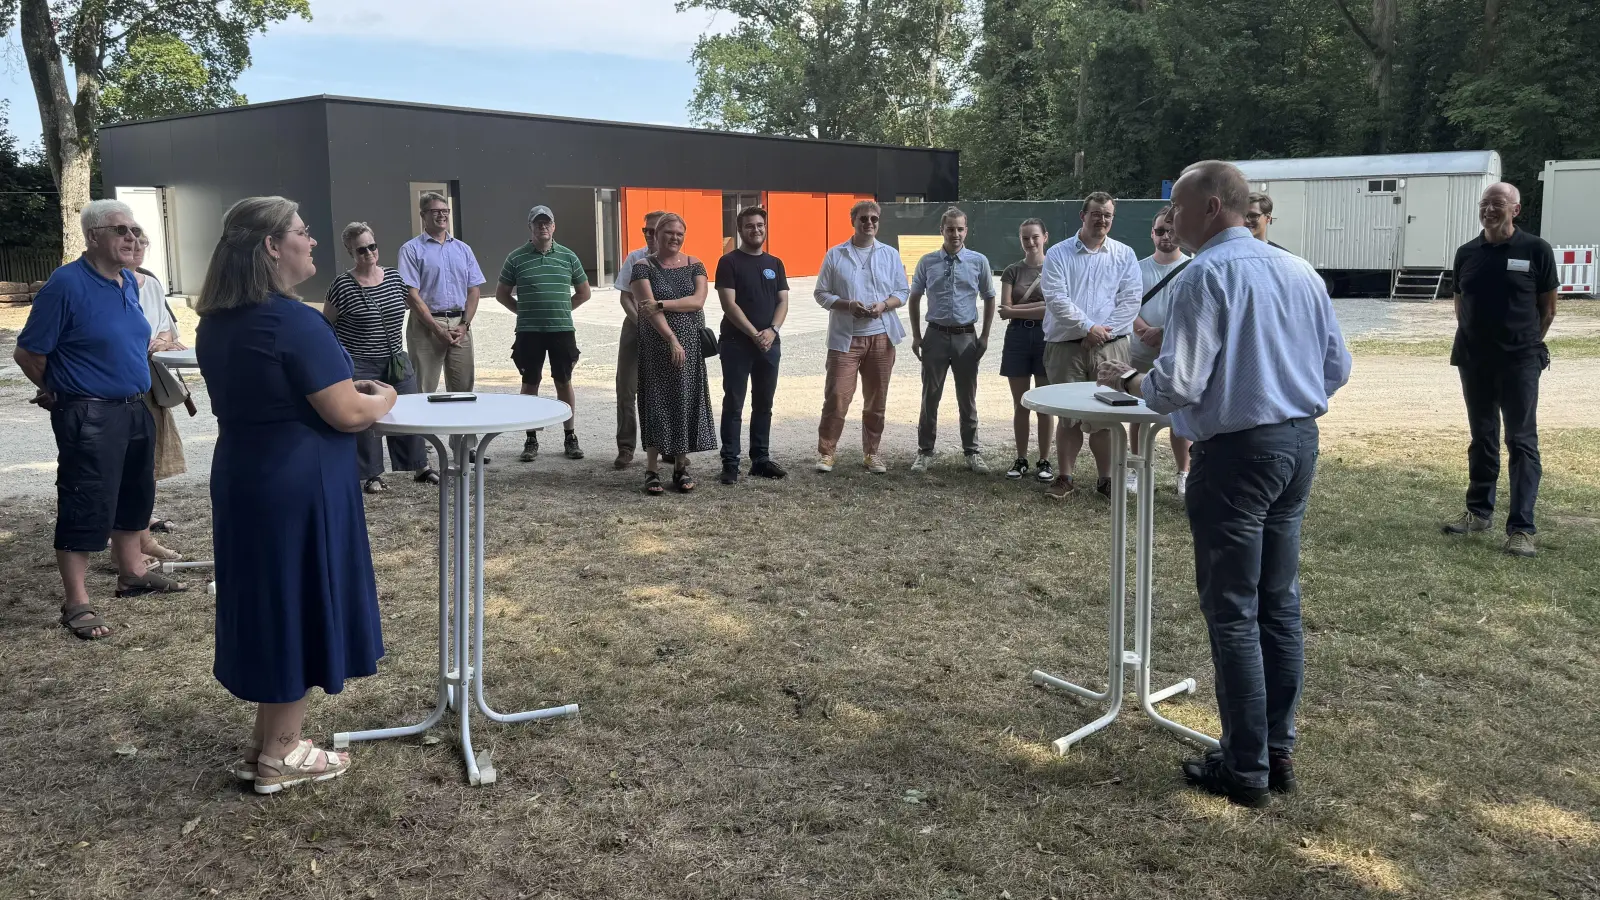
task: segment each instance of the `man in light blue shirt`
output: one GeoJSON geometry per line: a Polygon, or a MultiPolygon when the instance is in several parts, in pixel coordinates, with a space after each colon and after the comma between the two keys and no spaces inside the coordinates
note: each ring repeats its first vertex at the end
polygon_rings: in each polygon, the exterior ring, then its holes
{"type": "Polygon", "coordinates": [[[1318,445],[1317,418],[1327,411],[1330,396],[1347,382],[1352,365],[1322,279],[1306,261],[1255,239],[1243,226],[1250,189],[1241,172],[1227,162],[1207,161],[1189,166],[1172,190],[1173,222],[1182,245],[1195,250],[1194,260],[1174,282],[1171,309],[1160,353],[1148,375],[1111,360],[1100,365],[1098,382],[1144,397],[1150,409],[1171,415],[1175,432],[1195,442],[1186,505],[1195,547],[1197,585],[1211,640],[1222,729],[1221,750],[1183,764],[1183,774],[1194,785],[1253,808],[1268,805],[1271,791],[1290,792],[1296,787],[1292,763],[1295,711],[1303,686],[1304,648],[1298,575],[1301,525],[1313,478],[1318,445]]]}
{"type": "Polygon", "coordinates": [[[985,255],[966,248],[967,220],[963,211],[951,206],[941,218],[942,248],[923,256],[916,267],[910,288],[912,348],[922,363],[922,399],[918,432],[919,450],[911,471],[924,473],[933,459],[937,433],[937,417],[947,374],[954,370],[962,441],[968,469],[983,475],[988,471],[977,442],[978,419],[976,398],[979,363],[987,347],[996,304],[992,270],[985,255]],[[928,299],[926,340],[919,315],[922,297],[928,299]],[[980,333],[977,327],[977,297],[984,298],[984,313],[980,333]]]}
{"type": "Polygon", "coordinates": [[[447,391],[472,391],[475,381],[474,358],[470,329],[480,300],[480,287],[485,281],[472,249],[450,233],[451,211],[448,198],[430,190],[419,197],[419,208],[425,231],[402,245],[398,254],[397,268],[409,291],[410,316],[407,328],[407,347],[416,370],[419,388],[424,393],[436,391],[442,370],[447,391]]]}

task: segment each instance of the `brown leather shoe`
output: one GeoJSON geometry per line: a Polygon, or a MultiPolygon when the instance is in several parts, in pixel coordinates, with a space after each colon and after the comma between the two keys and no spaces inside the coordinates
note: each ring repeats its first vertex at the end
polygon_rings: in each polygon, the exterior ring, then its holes
{"type": "Polygon", "coordinates": [[[628,468],[634,464],[634,452],[630,450],[620,450],[613,462],[613,467],[618,470],[622,470],[628,468]]]}

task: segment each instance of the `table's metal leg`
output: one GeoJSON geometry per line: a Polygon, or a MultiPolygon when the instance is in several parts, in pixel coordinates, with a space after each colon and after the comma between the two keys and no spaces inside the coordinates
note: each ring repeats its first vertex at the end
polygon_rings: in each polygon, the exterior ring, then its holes
{"type": "Polygon", "coordinates": [[[1217,741],[1199,732],[1165,718],[1155,708],[1155,704],[1181,693],[1193,693],[1196,687],[1194,678],[1186,678],[1152,694],[1150,687],[1153,639],[1153,548],[1155,487],[1152,461],[1155,455],[1155,439],[1160,426],[1134,426],[1140,435],[1141,453],[1135,464],[1138,477],[1136,524],[1137,537],[1135,563],[1135,625],[1136,689],[1139,705],[1145,714],[1180,737],[1208,747],[1218,747],[1217,741]]]}
{"type": "MultiPolygon", "coordinates": [[[[483,622],[484,612],[483,551],[485,513],[483,499],[483,471],[481,465],[475,467],[474,546],[474,563],[475,583],[473,587],[474,609],[473,655],[474,659],[474,687],[477,706],[491,720],[502,723],[514,723],[538,720],[579,713],[579,705],[572,704],[529,711],[505,714],[497,712],[489,706],[484,695],[484,658],[483,622]]],[[[493,434],[484,437],[478,445],[477,456],[481,458],[490,442],[499,435],[493,434]]]]}
{"type": "Polygon", "coordinates": [[[439,563],[440,569],[438,594],[440,611],[438,649],[439,668],[437,682],[437,701],[434,710],[420,723],[409,726],[336,733],[332,742],[337,750],[347,748],[351,742],[408,736],[424,732],[441,720],[449,703],[448,694],[449,669],[448,634],[450,600],[448,558],[451,545],[449,503],[451,487],[449,459],[443,443],[435,436],[428,437],[438,451],[442,473],[440,484],[439,513],[439,563]]]}
{"type": "Polygon", "coordinates": [[[1073,744],[1111,724],[1119,715],[1124,698],[1124,606],[1126,594],[1126,491],[1121,487],[1125,479],[1127,453],[1125,430],[1119,424],[1111,429],[1113,488],[1111,492],[1112,519],[1111,538],[1110,599],[1108,621],[1108,689],[1104,692],[1095,692],[1038,670],[1030,674],[1033,683],[1063,689],[1095,701],[1110,699],[1110,706],[1102,716],[1052,743],[1057,752],[1064,755],[1073,744]]]}

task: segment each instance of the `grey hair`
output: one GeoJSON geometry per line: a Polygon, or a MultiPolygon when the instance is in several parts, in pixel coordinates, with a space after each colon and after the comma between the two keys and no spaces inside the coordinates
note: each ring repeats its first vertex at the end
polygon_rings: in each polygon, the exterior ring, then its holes
{"type": "Polygon", "coordinates": [[[418,205],[419,212],[425,211],[430,203],[437,202],[443,202],[448,208],[449,202],[447,197],[440,193],[435,191],[426,191],[419,196],[418,205]]]}
{"type": "Polygon", "coordinates": [[[1193,178],[1195,189],[1204,197],[1218,197],[1222,211],[1242,218],[1248,212],[1250,188],[1245,176],[1235,165],[1219,160],[1204,160],[1190,165],[1183,170],[1180,179],[1187,177],[1193,178]]]}
{"type": "Polygon", "coordinates": [[[954,219],[958,219],[967,220],[967,214],[956,206],[951,206],[945,210],[941,217],[940,224],[942,228],[945,223],[954,219]]]}
{"type": "Polygon", "coordinates": [[[92,201],[84,206],[80,214],[80,226],[86,238],[91,230],[104,226],[112,216],[119,213],[131,220],[135,219],[133,211],[125,202],[112,199],[101,199],[92,201]]]}
{"type": "Polygon", "coordinates": [[[245,198],[235,203],[224,216],[222,233],[211,258],[195,309],[199,316],[266,303],[274,292],[295,299],[300,299],[279,277],[277,263],[269,254],[266,243],[269,238],[281,237],[291,226],[298,211],[298,203],[279,196],[245,198]]]}
{"type": "Polygon", "coordinates": [[[365,232],[372,232],[370,225],[363,221],[354,221],[345,226],[341,233],[341,244],[348,253],[352,251],[352,241],[361,234],[365,232]]]}

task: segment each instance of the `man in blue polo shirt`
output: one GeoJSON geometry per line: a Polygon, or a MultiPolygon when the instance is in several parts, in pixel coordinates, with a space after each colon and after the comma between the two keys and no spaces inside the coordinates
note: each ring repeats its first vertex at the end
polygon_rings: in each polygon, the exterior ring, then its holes
{"type": "Polygon", "coordinates": [[[142,235],[129,207],[115,200],[96,200],[85,206],[80,217],[87,248],[81,259],[58,268],[34,300],[28,320],[18,336],[14,358],[25,375],[40,389],[34,401],[49,411],[58,449],[58,509],[54,545],[65,594],[60,622],[81,639],[98,639],[111,633],[88,598],[86,582],[89,554],[105,550],[109,539],[118,570],[117,597],[180,590],[182,585],[145,569],[140,537],[150,520],[154,494],[154,422],[142,398],[150,386],[147,352],[150,334],[131,267],[142,235]]]}

